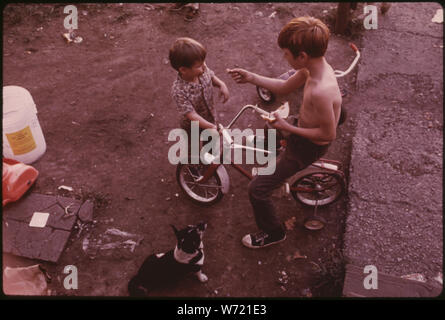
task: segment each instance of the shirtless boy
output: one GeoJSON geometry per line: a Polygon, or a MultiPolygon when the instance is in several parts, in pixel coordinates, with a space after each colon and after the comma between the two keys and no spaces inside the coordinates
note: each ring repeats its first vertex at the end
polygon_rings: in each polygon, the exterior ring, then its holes
{"type": "Polygon", "coordinates": [[[275,114],[276,120],[271,124],[274,128],[291,133],[286,151],[281,160],[277,163],[275,172],[271,175],[258,175],[249,185],[249,198],[252,205],[256,222],[260,232],[246,235],[242,240],[243,244],[250,248],[260,248],[284,241],[286,237],[285,229],[277,217],[270,197],[275,189],[280,187],[286,179],[306,167],[326,153],[330,144],[336,137],[336,128],[339,120],[342,100],[337,81],[332,68],[324,57],[327,48],[330,33],[328,28],[318,19],[311,17],[300,17],[292,20],[282,29],[278,37],[278,44],[282,50],[286,60],[297,72],[287,80],[268,78],[240,68],[226,70],[237,83],[250,83],[267,89],[277,94],[289,94],[304,85],[304,94],[302,104],[299,108],[298,126],[293,126],[275,114]]]}

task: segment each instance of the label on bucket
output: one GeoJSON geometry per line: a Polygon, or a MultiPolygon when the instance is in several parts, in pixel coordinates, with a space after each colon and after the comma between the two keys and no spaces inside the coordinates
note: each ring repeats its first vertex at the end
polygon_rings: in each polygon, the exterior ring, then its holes
{"type": "Polygon", "coordinates": [[[31,130],[29,126],[28,126],[23,129],[19,131],[12,133],[7,133],[5,134],[7,138],[12,150],[15,155],[20,155],[28,153],[36,148],[36,143],[32,134],[31,130]]]}

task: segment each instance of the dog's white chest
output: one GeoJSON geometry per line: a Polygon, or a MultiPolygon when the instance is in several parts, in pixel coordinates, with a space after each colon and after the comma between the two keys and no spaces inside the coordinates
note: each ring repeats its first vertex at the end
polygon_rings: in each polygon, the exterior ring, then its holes
{"type": "MultiPolygon", "coordinates": [[[[181,263],[188,263],[199,254],[199,251],[195,252],[197,253],[190,254],[178,249],[177,246],[174,251],[174,256],[175,260],[181,263]]],[[[203,244],[201,243],[200,247],[202,255],[200,259],[195,263],[194,264],[203,266],[204,259],[203,244]]]]}

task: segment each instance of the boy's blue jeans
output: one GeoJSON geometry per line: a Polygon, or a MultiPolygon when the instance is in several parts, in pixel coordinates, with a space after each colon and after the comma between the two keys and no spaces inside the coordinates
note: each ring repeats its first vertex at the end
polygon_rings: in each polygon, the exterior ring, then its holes
{"type": "Polygon", "coordinates": [[[276,215],[272,200],[270,199],[274,190],[282,186],[285,181],[297,172],[302,170],[321,157],[327,152],[329,145],[323,146],[316,145],[307,139],[294,135],[288,139],[288,145],[286,150],[281,159],[277,161],[275,173],[268,175],[258,175],[250,182],[248,191],[255,218],[256,223],[259,229],[270,235],[280,237],[285,234],[285,229],[276,215]]]}

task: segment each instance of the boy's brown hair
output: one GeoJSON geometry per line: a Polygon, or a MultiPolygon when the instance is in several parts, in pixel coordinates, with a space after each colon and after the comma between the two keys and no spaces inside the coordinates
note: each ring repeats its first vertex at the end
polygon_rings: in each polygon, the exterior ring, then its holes
{"type": "Polygon", "coordinates": [[[187,37],[183,37],[175,40],[174,44],[172,46],[169,51],[169,59],[171,64],[174,69],[179,70],[180,67],[185,67],[190,68],[195,64],[193,63],[204,61],[206,56],[207,51],[202,44],[195,40],[187,37]]]}
{"type": "Polygon", "coordinates": [[[283,49],[289,49],[295,58],[303,51],[307,53],[309,56],[314,58],[324,56],[327,48],[330,32],[327,26],[323,22],[316,18],[306,16],[293,19],[283,27],[278,37],[278,45],[283,49]]]}

